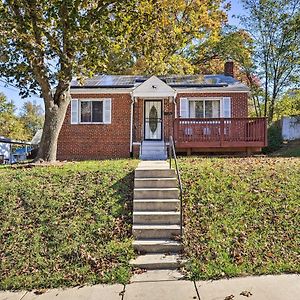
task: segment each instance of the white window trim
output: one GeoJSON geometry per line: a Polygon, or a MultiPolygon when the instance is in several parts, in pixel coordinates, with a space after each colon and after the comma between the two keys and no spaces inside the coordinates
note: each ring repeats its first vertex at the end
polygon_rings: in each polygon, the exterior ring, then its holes
{"type": "MultiPolygon", "coordinates": [[[[78,99],[78,124],[87,125],[94,125],[109,124],[102,121],[103,122],[81,122],[81,102],[86,102],[90,101],[90,102],[94,101],[94,102],[98,101],[103,103],[102,115],[103,121],[104,119],[104,100],[107,100],[107,98],[80,98],[82,99],[78,99]]],[[[92,114],[92,110],[91,113],[92,114]]],[[[90,116],[92,117],[92,115],[90,116]]]]}
{"type": "Polygon", "coordinates": [[[191,98],[187,98],[189,103],[188,110],[189,108],[189,118],[191,118],[190,115],[190,102],[193,101],[204,101],[203,103],[203,107],[204,117],[202,118],[211,118],[205,116],[205,101],[216,101],[216,100],[220,102],[220,116],[216,118],[221,118],[223,107],[223,97],[189,97],[191,98]]]}

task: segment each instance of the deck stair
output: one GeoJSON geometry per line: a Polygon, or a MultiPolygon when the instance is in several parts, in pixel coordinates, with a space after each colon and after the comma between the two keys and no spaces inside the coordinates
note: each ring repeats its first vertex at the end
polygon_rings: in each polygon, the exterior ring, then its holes
{"type": "Polygon", "coordinates": [[[180,209],[179,193],[175,171],[171,169],[166,161],[141,161],[135,172],[135,180],[133,210],[133,235],[135,239],[133,243],[134,249],[141,255],[131,262],[133,266],[145,269],[175,269],[179,266],[180,262],[178,254],[181,250],[181,244],[176,237],[180,235],[180,209]]]}

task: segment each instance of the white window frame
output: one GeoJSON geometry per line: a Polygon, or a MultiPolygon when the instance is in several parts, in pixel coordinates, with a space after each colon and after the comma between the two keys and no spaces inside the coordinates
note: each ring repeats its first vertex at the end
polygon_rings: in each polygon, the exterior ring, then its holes
{"type": "MultiPolygon", "coordinates": [[[[85,99],[78,99],[78,124],[83,124],[90,125],[97,124],[95,125],[104,124],[108,124],[103,121],[101,122],[81,122],[81,102],[102,102],[102,107],[103,105],[102,112],[102,120],[104,120],[104,100],[107,100],[105,99],[101,99],[95,98],[87,99],[83,98],[85,99]]],[[[92,108],[91,110],[91,120],[92,118],[92,108]]]]}
{"type": "Polygon", "coordinates": [[[190,116],[190,102],[193,101],[203,101],[203,107],[204,117],[202,118],[222,118],[223,102],[223,98],[221,97],[195,97],[191,98],[188,98],[189,105],[188,106],[189,112],[188,110],[189,118],[194,118],[190,116]],[[219,101],[220,104],[219,109],[220,107],[220,112],[219,117],[206,117],[205,114],[206,114],[205,107],[205,101],[219,101]]]}

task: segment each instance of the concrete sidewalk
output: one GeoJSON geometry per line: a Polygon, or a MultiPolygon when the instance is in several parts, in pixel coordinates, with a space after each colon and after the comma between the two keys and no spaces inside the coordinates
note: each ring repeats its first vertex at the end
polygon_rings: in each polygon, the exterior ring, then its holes
{"type": "Polygon", "coordinates": [[[219,280],[215,281],[199,281],[197,282],[182,280],[179,273],[172,271],[148,271],[147,273],[139,275],[133,277],[131,283],[125,286],[121,285],[97,285],[89,287],[62,289],[56,289],[50,290],[38,296],[33,292],[0,292],[0,300],[31,300],[35,299],[42,300],[48,300],[52,299],[63,300],[83,300],[87,299],[92,300],[126,300],[137,299],[150,300],[154,299],[175,300],[186,300],[190,299],[203,300],[243,300],[247,299],[254,300],[296,300],[300,299],[300,276],[295,274],[287,275],[249,277],[219,280]]]}

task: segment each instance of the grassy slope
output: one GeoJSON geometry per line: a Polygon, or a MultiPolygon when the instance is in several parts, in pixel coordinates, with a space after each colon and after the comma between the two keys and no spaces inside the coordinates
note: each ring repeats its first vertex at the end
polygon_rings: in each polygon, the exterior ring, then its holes
{"type": "Polygon", "coordinates": [[[133,176],[132,172],[138,161],[121,160],[113,161],[71,163],[61,167],[38,167],[31,169],[18,169],[0,168],[0,177],[0,289],[26,289],[63,286],[72,286],[86,283],[113,282],[123,282],[128,280],[130,272],[128,261],[133,255],[130,238],[131,230],[131,208],[133,176]]]}
{"type": "Polygon", "coordinates": [[[300,258],[299,254],[300,236],[299,206],[300,200],[300,159],[294,158],[181,158],[180,163],[183,182],[185,189],[185,220],[189,220],[185,227],[184,248],[189,261],[187,268],[190,277],[194,279],[203,279],[252,274],[261,274],[287,272],[300,272],[300,258]]]}

